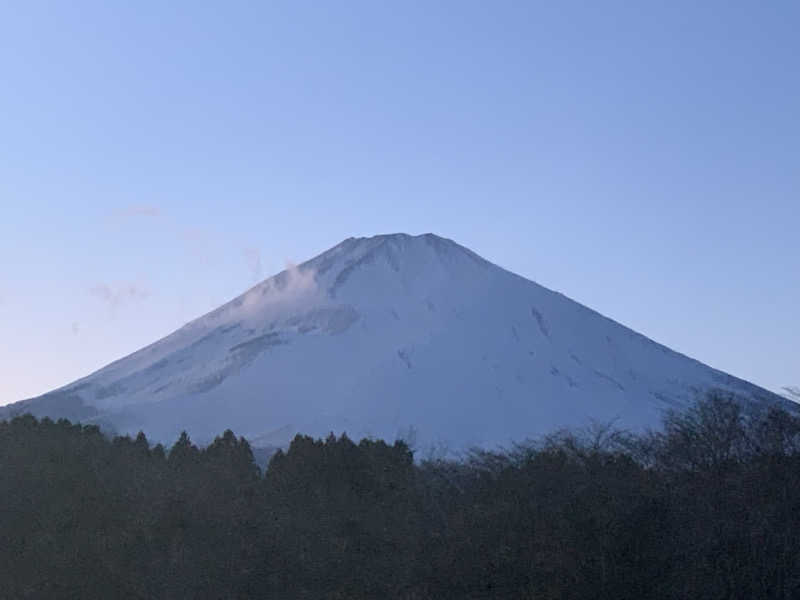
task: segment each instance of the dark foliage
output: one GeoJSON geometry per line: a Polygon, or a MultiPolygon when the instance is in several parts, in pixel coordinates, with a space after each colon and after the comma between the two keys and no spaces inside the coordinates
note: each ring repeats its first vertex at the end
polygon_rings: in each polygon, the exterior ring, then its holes
{"type": "Polygon", "coordinates": [[[227,431],[204,450],[196,447],[184,433],[168,453],[162,446],[151,447],[144,435],[106,439],[97,428],[22,416],[0,425],[0,598],[401,598],[641,599],[650,598],[800,598],[800,419],[778,409],[746,414],[735,399],[717,392],[685,413],[668,415],[662,431],[635,437],[601,428],[579,434],[563,433],[502,452],[474,452],[467,460],[415,462],[406,444],[331,437],[323,441],[297,435],[288,450],[276,452],[263,476],[246,441],[227,431]]]}

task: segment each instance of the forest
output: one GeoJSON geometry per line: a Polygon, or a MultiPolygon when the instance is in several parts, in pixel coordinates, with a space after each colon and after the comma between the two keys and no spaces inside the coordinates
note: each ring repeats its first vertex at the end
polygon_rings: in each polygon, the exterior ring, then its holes
{"type": "Polygon", "coordinates": [[[170,449],[149,443],[145,436],[109,438],[96,427],[22,416],[0,424],[0,598],[319,599],[397,598],[410,600],[464,598],[572,599],[720,598],[800,598],[800,418],[778,407],[754,408],[723,392],[711,392],[686,411],[665,413],[662,429],[635,435],[606,426],[560,432],[498,451],[474,450],[458,460],[418,459],[404,442],[353,441],[343,434],[322,440],[299,435],[261,471],[246,440],[226,431],[203,449],[183,434],[170,449]]]}

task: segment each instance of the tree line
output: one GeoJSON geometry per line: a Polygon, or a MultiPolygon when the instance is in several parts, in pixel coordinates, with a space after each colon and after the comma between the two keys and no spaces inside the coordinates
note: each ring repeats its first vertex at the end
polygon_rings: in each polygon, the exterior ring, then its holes
{"type": "Polygon", "coordinates": [[[600,427],[580,432],[561,432],[502,451],[474,451],[461,460],[416,460],[405,442],[353,441],[343,435],[322,440],[298,435],[287,449],[276,453],[262,473],[246,440],[226,431],[209,446],[199,449],[184,433],[170,449],[150,444],[145,436],[108,438],[96,427],[24,416],[0,423],[0,598],[322,598],[329,599],[394,598],[411,600],[463,598],[573,599],[720,598],[800,598],[800,418],[777,407],[754,410],[728,394],[713,392],[686,411],[669,413],[658,431],[635,435],[600,427]]]}

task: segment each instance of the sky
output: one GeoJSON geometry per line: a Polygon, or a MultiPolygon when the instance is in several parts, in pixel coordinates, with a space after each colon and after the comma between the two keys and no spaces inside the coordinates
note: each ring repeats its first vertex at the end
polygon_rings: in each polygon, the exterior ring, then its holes
{"type": "Polygon", "coordinates": [[[800,381],[800,2],[358,2],[26,2],[0,2],[0,404],[27,398],[66,384],[169,333],[294,262],[302,262],[348,237],[396,232],[434,233],[456,240],[494,263],[556,290],[694,359],[774,390],[800,381]]]}

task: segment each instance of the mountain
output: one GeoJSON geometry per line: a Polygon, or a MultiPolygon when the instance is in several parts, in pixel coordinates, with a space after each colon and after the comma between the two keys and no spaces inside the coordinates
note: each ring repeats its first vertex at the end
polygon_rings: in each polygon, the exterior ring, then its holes
{"type": "Polygon", "coordinates": [[[228,427],[245,436],[256,446],[280,446],[300,432],[318,436],[346,431],[353,438],[372,436],[390,440],[400,436],[421,447],[461,448],[474,444],[491,446],[597,420],[635,429],[658,425],[663,410],[684,407],[706,389],[723,387],[758,402],[781,402],[776,395],[675,352],[563,296],[498,267],[456,243],[431,234],[416,236],[398,234],[348,239],[311,260],[269,278],[223,306],[191,322],[170,335],[61,389],[6,407],[6,416],[23,412],[101,423],[126,434],[144,430],[150,439],[171,443],[184,428],[201,444],[228,427]]]}

